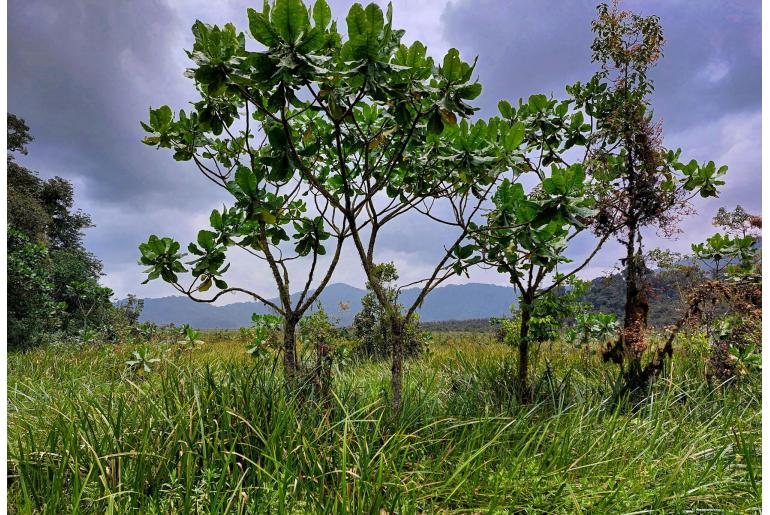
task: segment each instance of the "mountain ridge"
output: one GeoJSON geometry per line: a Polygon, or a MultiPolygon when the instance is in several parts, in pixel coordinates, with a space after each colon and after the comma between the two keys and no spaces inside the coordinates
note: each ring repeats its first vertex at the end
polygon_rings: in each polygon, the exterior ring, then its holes
{"type": "MultiPolygon", "coordinates": [[[[487,283],[467,283],[458,285],[452,284],[436,288],[426,298],[418,311],[421,321],[428,322],[482,318],[510,315],[510,305],[516,302],[517,296],[513,288],[487,283]]],[[[140,321],[152,321],[162,325],[172,323],[179,325],[186,323],[201,329],[230,329],[249,325],[252,313],[264,314],[273,312],[270,308],[259,302],[241,301],[219,306],[205,303],[199,303],[182,296],[167,296],[156,298],[145,298],[140,321]]],[[[330,316],[342,325],[351,325],[354,315],[361,309],[361,298],[367,291],[344,283],[334,283],[327,286],[319,296],[320,303],[330,316]]],[[[418,287],[402,290],[399,300],[403,305],[410,305],[420,293],[418,287]]],[[[296,301],[298,293],[291,296],[296,301]]]]}

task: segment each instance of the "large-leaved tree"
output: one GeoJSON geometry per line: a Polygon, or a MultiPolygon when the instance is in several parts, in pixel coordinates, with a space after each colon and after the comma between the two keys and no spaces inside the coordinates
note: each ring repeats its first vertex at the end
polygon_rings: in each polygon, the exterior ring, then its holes
{"type": "MultiPolygon", "coordinates": [[[[300,0],[276,0],[272,5],[266,2],[261,11],[248,9],[249,31],[262,48],[247,49],[244,35],[229,24],[222,28],[195,23],[196,44],[190,55],[195,64],[189,73],[202,95],[194,116],[151,116],[148,143],[175,149],[177,159],[197,161],[206,154],[217,156],[238,151],[240,165],[260,182],[262,177],[290,178],[344,218],[339,234],[348,234],[371,288],[387,314],[392,344],[392,407],[398,412],[401,402],[404,329],[429,292],[455,273],[454,261],[470,252],[460,245],[500,174],[510,166],[522,138],[522,128],[497,119],[472,123],[465,120],[477,110],[468,103],[479,96],[482,87],[473,77],[474,65],[464,62],[452,48],[437,65],[419,40],[408,46],[400,42],[405,31],[393,28],[391,6],[384,12],[377,4],[353,4],[345,19],[347,34],[340,33],[325,0],[308,7],[300,0]],[[419,213],[452,233],[423,281],[416,301],[402,309],[391,299],[376,273],[378,240],[385,227],[406,213],[419,213]],[[257,134],[266,141],[261,146],[250,143],[257,134]],[[232,131],[236,119],[242,119],[238,133],[232,131]],[[255,135],[244,134],[246,122],[255,135]],[[228,138],[215,137],[224,130],[228,138]]],[[[215,182],[228,182],[229,165],[223,170],[211,168],[206,174],[215,182]]],[[[181,270],[181,255],[167,265],[165,278],[175,282],[174,267],[181,270]]],[[[267,204],[267,212],[275,215],[275,206],[267,204]]],[[[277,223],[263,218],[266,227],[277,223]]]]}

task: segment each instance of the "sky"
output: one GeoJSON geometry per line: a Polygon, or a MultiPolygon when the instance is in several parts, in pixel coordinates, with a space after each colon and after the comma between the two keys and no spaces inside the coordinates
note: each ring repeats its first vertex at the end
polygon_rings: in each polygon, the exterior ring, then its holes
{"type": "MultiPolygon", "coordinates": [[[[148,108],[168,104],[176,111],[197,98],[191,82],[182,74],[190,64],[184,51],[192,46],[191,26],[197,18],[211,24],[233,23],[248,35],[246,7],[261,7],[261,1],[81,0],[10,0],[8,4],[8,110],[26,120],[35,139],[19,162],[46,178],[58,175],[75,183],[76,205],[91,215],[96,226],[86,231],[86,246],[104,262],[104,284],[112,288],[119,299],[132,292],[144,298],[174,295],[172,287],[157,280],[145,286],[136,247],[152,233],[192,242],[198,230],[208,226],[208,213],[229,200],[199,174],[192,163],[176,163],[168,152],[143,145],[139,121],[148,118],[148,108]]],[[[621,7],[660,17],[667,43],[664,57],[651,74],[656,86],[652,101],[656,118],[663,123],[665,146],[683,149],[683,158],[728,165],[730,169],[719,198],[695,202],[696,214],[683,221],[676,239],[664,239],[653,233],[645,234],[645,244],[682,251],[716,231],[709,223],[719,207],[741,205],[750,212],[761,212],[761,1],[626,0],[621,7]]],[[[405,43],[420,39],[436,59],[455,46],[466,61],[478,56],[477,74],[485,90],[476,101],[480,116],[493,116],[499,99],[516,100],[539,92],[563,97],[565,84],[588,80],[596,69],[590,60],[591,26],[596,4],[581,0],[422,0],[394,0],[394,27],[406,29],[405,43]]],[[[395,261],[404,284],[425,276],[453,234],[416,215],[391,225],[379,240],[378,261],[395,261]]],[[[227,280],[271,297],[276,293],[268,270],[237,254],[227,280]]],[[[365,279],[352,246],[348,246],[332,280],[362,287],[365,279]]],[[[622,251],[617,244],[607,244],[583,273],[584,278],[598,276],[616,267],[622,251]]],[[[507,284],[507,277],[488,270],[474,270],[469,278],[457,277],[450,281],[507,284]]],[[[342,29],[350,1],[330,0],[333,14],[342,29]]],[[[591,245],[590,237],[582,237],[569,250],[578,259],[591,245]]],[[[223,302],[246,299],[230,297],[223,302]]]]}

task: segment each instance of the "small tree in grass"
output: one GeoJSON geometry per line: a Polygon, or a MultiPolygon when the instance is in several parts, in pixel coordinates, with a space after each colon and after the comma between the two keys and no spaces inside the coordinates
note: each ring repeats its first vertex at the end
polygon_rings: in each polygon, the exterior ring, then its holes
{"type": "Polygon", "coordinates": [[[494,208],[489,214],[487,223],[475,236],[483,263],[507,274],[519,293],[519,332],[516,342],[518,357],[517,387],[521,400],[526,401],[530,398],[529,369],[530,343],[544,341],[547,335],[531,334],[533,328],[538,329],[546,316],[554,317],[545,312],[550,304],[544,303],[553,290],[585,266],[604,241],[600,240],[594,251],[581,263],[568,272],[555,275],[558,265],[570,262],[564,253],[570,239],[587,227],[580,219],[592,215],[590,199],[585,196],[585,177],[579,164],[561,169],[554,167],[551,175],[542,182],[542,188],[526,194],[521,185],[504,181],[494,196],[494,208]]]}
{"type": "MultiPolygon", "coordinates": [[[[141,124],[149,134],[144,140],[146,144],[174,150],[175,160],[192,161],[203,176],[233,197],[232,206],[210,212],[210,228],[198,231],[197,240],[187,247],[192,260],[186,262],[179,243],[168,237],[151,236],[141,247],[140,263],[149,267],[147,281],[160,278],[169,283],[178,291],[197,302],[211,303],[228,293],[244,293],[272,308],[283,318],[283,352],[285,377],[292,383],[297,371],[296,326],[302,317],[315,302],[334,272],[347,232],[346,222],[333,203],[314,193],[296,172],[294,158],[287,152],[281,128],[274,124],[263,128],[267,103],[274,109],[283,104],[281,85],[273,101],[262,99],[255,105],[251,101],[257,84],[270,80],[260,74],[263,54],[245,51],[245,36],[229,24],[222,29],[196,22],[193,27],[196,42],[189,54],[195,66],[189,73],[201,97],[189,114],[181,110],[175,118],[169,106],[150,110],[149,122],[141,124]],[[229,266],[227,255],[236,248],[264,264],[278,291],[278,301],[273,301],[258,293],[239,286],[229,286],[223,277],[229,266]],[[292,277],[288,266],[297,259],[307,266],[307,272],[300,274],[298,291],[292,297],[292,277]],[[321,261],[327,253],[327,244],[332,248],[330,260],[323,269],[321,261]],[[189,271],[193,279],[185,285],[179,275],[189,271]],[[213,287],[220,291],[208,297],[202,296],[213,287]]],[[[308,157],[307,166],[322,168],[311,138],[304,138],[305,146],[297,152],[308,157]]]]}
{"type": "MultiPolygon", "coordinates": [[[[300,217],[290,207],[295,197],[273,201],[261,185],[265,182],[279,184],[283,192],[296,186],[324,204],[317,210],[339,212],[341,220],[323,219],[340,242],[348,232],[372,290],[387,314],[392,348],[392,407],[397,413],[401,404],[404,329],[428,293],[454,273],[453,259],[470,253],[460,245],[498,177],[511,164],[521,140],[522,128],[500,120],[469,122],[462,120],[476,111],[468,102],[479,96],[482,86],[472,79],[474,66],[462,61],[457,50],[452,48],[437,67],[420,41],[407,46],[400,42],[405,31],[393,29],[391,7],[385,14],[379,6],[354,4],[346,17],[347,36],[340,35],[326,0],[318,0],[310,9],[299,0],[277,0],[271,5],[266,2],[261,12],[248,9],[250,33],[265,49],[253,51],[246,48],[245,36],[228,23],[223,29],[195,23],[196,44],[190,55],[196,66],[189,72],[203,96],[193,116],[179,115],[175,121],[167,108],[150,116],[148,144],[174,148],[178,159],[194,160],[208,178],[233,190],[240,190],[253,201],[237,206],[237,213],[210,237],[205,235],[197,250],[203,253],[193,270],[201,285],[220,278],[223,268],[221,253],[233,233],[248,240],[239,244],[264,254],[271,266],[283,298],[288,296],[288,282],[281,277],[279,258],[269,258],[267,248],[281,241],[280,229],[300,217]],[[376,274],[378,238],[384,227],[403,214],[418,213],[455,231],[424,281],[414,302],[401,310],[388,296],[376,274]],[[267,142],[255,149],[247,127],[233,133],[233,122],[244,111],[244,124],[254,123],[267,142]],[[201,160],[213,157],[220,167],[200,167],[201,160]],[[226,175],[233,169],[237,171],[235,183],[226,175]]],[[[173,242],[152,244],[148,264],[166,263],[164,279],[176,284],[181,262],[173,242]]],[[[283,311],[289,336],[298,313],[316,298],[307,295],[300,306],[289,311],[287,300],[274,308],[283,311]]],[[[318,237],[295,251],[299,254],[321,248],[318,237]]],[[[194,287],[179,287],[184,294],[196,294],[194,287]]],[[[223,284],[212,283],[223,291],[234,291],[223,284]]],[[[290,344],[287,339],[286,359],[290,361],[290,344]]]]}
{"type": "MultiPolygon", "coordinates": [[[[368,292],[361,299],[362,309],[355,315],[352,326],[353,333],[358,340],[356,351],[360,354],[370,358],[386,358],[391,354],[390,325],[385,309],[379,302],[370,285],[366,284],[368,292]]],[[[425,348],[428,335],[421,331],[418,318],[414,316],[405,324],[403,343],[405,356],[419,355],[425,348]]],[[[398,304],[398,290],[394,285],[398,279],[398,273],[393,262],[375,265],[375,272],[388,298],[402,310],[402,306],[398,304]]]]}
{"type": "Polygon", "coordinates": [[[494,193],[492,209],[487,212],[485,224],[472,227],[469,236],[478,252],[475,258],[455,263],[461,269],[476,262],[506,274],[520,296],[518,334],[515,340],[518,351],[517,389],[522,401],[530,398],[529,365],[531,345],[545,338],[532,333],[533,325],[542,321],[550,304],[544,300],[551,297],[554,290],[568,281],[588,264],[611,234],[610,227],[604,227],[599,237],[582,258],[570,268],[563,269],[571,261],[566,254],[569,242],[595,223],[594,195],[606,187],[602,174],[603,164],[594,160],[590,145],[601,145],[593,137],[590,123],[585,119],[583,110],[577,109],[573,98],[561,101],[535,94],[515,108],[507,101],[500,102],[499,109],[504,119],[523,128],[522,137],[525,156],[516,166],[514,178],[527,173],[538,181],[527,193],[522,183],[505,179],[494,193]]]}

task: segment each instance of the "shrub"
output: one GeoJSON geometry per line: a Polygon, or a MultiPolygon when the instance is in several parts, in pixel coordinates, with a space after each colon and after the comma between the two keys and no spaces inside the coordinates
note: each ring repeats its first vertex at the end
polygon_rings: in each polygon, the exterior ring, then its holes
{"type": "MultiPolygon", "coordinates": [[[[356,352],[360,355],[381,360],[391,355],[389,344],[392,340],[389,336],[390,332],[390,327],[384,307],[379,303],[369,283],[367,283],[367,293],[361,299],[362,307],[360,312],[354,317],[353,326],[353,333],[358,341],[356,352]]],[[[404,328],[404,352],[406,356],[415,356],[424,351],[430,338],[429,333],[421,331],[419,324],[419,318],[416,314],[408,320],[404,328]]],[[[398,290],[394,285],[399,276],[393,262],[376,265],[376,273],[387,295],[391,298],[393,303],[397,304],[398,290]]]]}

